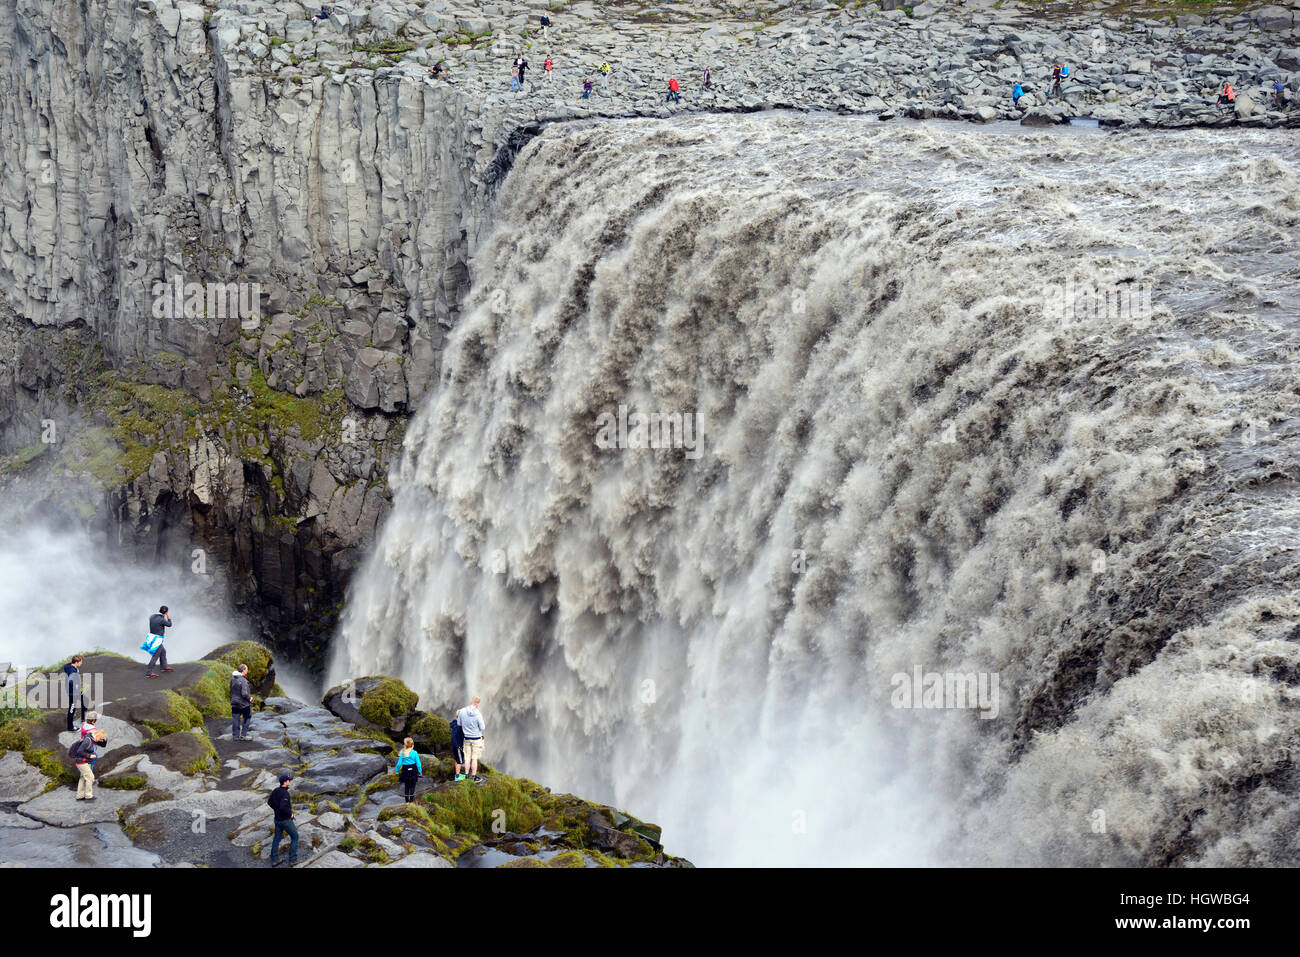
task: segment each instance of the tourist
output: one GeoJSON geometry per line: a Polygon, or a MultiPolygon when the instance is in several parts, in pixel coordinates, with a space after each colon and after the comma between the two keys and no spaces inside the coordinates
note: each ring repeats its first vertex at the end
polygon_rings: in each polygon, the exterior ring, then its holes
{"type": "MultiPolygon", "coordinates": [[[[96,726],[99,716],[97,711],[92,710],[83,715],[83,723],[80,729],[79,735],[79,739],[84,739],[87,735],[92,735],[98,730],[96,726]]],[[[98,754],[96,753],[90,758],[89,763],[93,767],[97,760],[98,754]]]]}
{"type": "Polygon", "coordinates": [[[289,790],[292,782],[292,774],[283,771],[279,776],[279,787],[272,790],[266,802],[274,811],[274,828],[270,854],[270,863],[274,866],[284,863],[293,864],[297,862],[298,853],[299,835],[296,827],[289,790]],[[291,840],[287,860],[277,860],[277,856],[282,834],[288,834],[291,840]]]}
{"type": "Polygon", "coordinates": [[[66,688],[68,697],[67,724],[67,731],[74,731],[74,713],[79,699],[80,702],[83,723],[86,717],[86,704],[80,668],[84,660],[82,654],[77,654],[62,668],[65,674],[66,688]]]}
{"type": "Polygon", "coordinates": [[[589,77],[584,79],[582,99],[586,100],[589,99],[593,89],[593,80],[589,77]]]}
{"type": "Polygon", "coordinates": [[[1018,101],[1024,94],[1023,88],[1021,82],[1015,82],[1013,89],[1013,106],[1018,106],[1018,101]]]}
{"type": "Polygon", "coordinates": [[[668,85],[668,92],[665,102],[675,101],[674,102],[680,103],[679,88],[679,84],[675,77],[670,77],[668,85]]]}
{"type": "Polygon", "coordinates": [[[464,740],[458,717],[453,717],[450,723],[452,756],[455,764],[454,781],[463,780],[465,776],[462,772],[464,761],[463,750],[464,740]]]}
{"type": "Polygon", "coordinates": [[[606,61],[601,63],[598,69],[602,79],[602,93],[607,95],[608,89],[608,82],[612,69],[611,65],[606,61]]]}
{"type": "Polygon", "coordinates": [[[544,62],[544,75],[547,82],[549,84],[553,77],[553,62],[551,56],[548,54],[544,62]]]}
{"type": "Polygon", "coordinates": [[[1053,69],[1052,78],[1052,85],[1051,92],[1059,97],[1061,92],[1062,72],[1062,64],[1055,64],[1053,69]]]}
{"type": "Polygon", "coordinates": [[[407,736],[403,742],[403,746],[399,753],[394,771],[398,776],[404,788],[405,801],[410,804],[414,799],[415,791],[418,780],[422,773],[422,765],[419,754],[415,751],[413,739],[407,736]]]}
{"type": "Polygon", "coordinates": [[[528,65],[526,59],[521,56],[518,61],[519,75],[521,90],[525,82],[528,65]]]}
{"type": "Polygon", "coordinates": [[[1286,98],[1285,91],[1285,82],[1279,79],[1274,82],[1274,90],[1275,106],[1280,110],[1285,109],[1286,98]]]}
{"type": "Polygon", "coordinates": [[[463,758],[470,777],[478,780],[478,764],[484,749],[483,733],[486,725],[478,708],[481,699],[477,696],[473,696],[469,705],[459,710],[457,716],[463,738],[463,758]]]}
{"type": "Polygon", "coordinates": [[[549,30],[551,25],[551,21],[548,15],[544,14],[540,14],[540,21],[543,38],[549,38],[549,30]]]}
{"type": "Polygon", "coordinates": [[[230,677],[230,692],[232,716],[232,739],[237,741],[248,739],[248,732],[251,719],[251,688],[247,676],[248,668],[247,664],[240,664],[230,677]]]}
{"type": "Polygon", "coordinates": [[[80,775],[77,788],[76,800],[94,800],[93,787],[95,779],[93,771],[93,764],[98,755],[96,746],[106,744],[107,736],[102,730],[94,730],[74,743],[69,750],[69,755],[73,757],[80,775]]]}
{"type": "Polygon", "coordinates": [[[513,92],[521,89],[518,65],[512,66],[511,75],[511,91],[513,92]]]}
{"type": "Polygon", "coordinates": [[[173,670],[168,664],[164,645],[165,629],[173,625],[169,612],[168,606],[164,605],[150,619],[150,637],[142,648],[151,651],[152,655],[147,667],[146,678],[158,678],[160,673],[155,670],[155,666],[160,663],[162,672],[169,672],[173,670]]]}
{"type": "Polygon", "coordinates": [[[440,60],[429,70],[429,74],[432,79],[437,79],[444,75],[446,71],[444,65],[444,61],[440,60]]]}
{"type": "Polygon", "coordinates": [[[329,19],[331,13],[330,9],[322,5],[318,13],[312,16],[311,21],[313,25],[319,22],[322,22],[329,19]]]}
{"type": "Polygon", "coordinates": [[[707,90],[712,88],[711,71],[711,66],[706,66],[704,73],[704,77],[703,88],[707,90]]]}
{"type": "Polygon", "coordinates": [[[1216,105],[1235,105],[1235,93],[1229,81],[1225,81],[1216,105]]]}

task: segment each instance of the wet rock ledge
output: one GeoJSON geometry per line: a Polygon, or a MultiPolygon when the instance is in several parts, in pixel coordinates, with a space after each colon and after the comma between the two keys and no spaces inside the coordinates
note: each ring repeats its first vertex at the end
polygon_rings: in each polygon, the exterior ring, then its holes
{"type": "Polygon", "coordinates": [[[103,676],[100,726],[110,737],[97,764],[94,802],[75,800],[76,769],[66,753],[71,740],[61,708],[41,709],[42,693],[59,686],[61,661],[26,680],[26,702],[37,705],[0,723],[0,860],[13,866],[222,867],[268,866],[273,813],[264,801],[281,770],[290,770],[300,839],[299,867],[690,867],[689,862],[665,853],[658,828],[621,811],[483,766],[478,781],[454,782],[448,719],[417,710],[418,696],[396,678],[370,675],[328,692],[319,706],[286,697],[275,681],[274,662],[265,648],[250,641],[218,647],[200,661],[175,664],[173,672],[147,681],[140,662],[110,653],[88,654],[82,673],[103,676]],[[232,669],[247,662],[255,697],[250,741],[231,738],[228,686],[232,669]],[[392,767],[397,748],[405,735],[414,738],[424,769],[413,804],[406,804],[392,767]]]}

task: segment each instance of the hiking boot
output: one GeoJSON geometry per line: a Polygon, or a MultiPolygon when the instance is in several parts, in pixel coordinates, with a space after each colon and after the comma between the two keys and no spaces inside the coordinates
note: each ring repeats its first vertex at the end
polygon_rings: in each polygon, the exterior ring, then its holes
{"type": "Polygon", "coordinates": [[[156,678],[160,677],[159,674],[155,673],[147,673],[145,677],[148,678],[156,678]]]}
{"type": "Polygon", "coordinates": [[[161,670],[164,672],[170,672],[174,670],[173,668],[169,667],[165,667],[161,670]]]}

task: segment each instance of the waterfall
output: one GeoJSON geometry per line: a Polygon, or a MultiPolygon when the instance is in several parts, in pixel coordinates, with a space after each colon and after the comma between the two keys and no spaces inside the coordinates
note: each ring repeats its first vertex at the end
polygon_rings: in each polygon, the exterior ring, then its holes
{"type": "Polygon", "coordinates": [[[395,506],[350,594],[330,676],[396,673],[443,714],[481,695],[490,765],[616,804],[663,825],[670,849],[703,864],[1296,864],[1300,808],[1288,756],[1297,722],[1297,451],[1300,186],[1295,133],[1026,131],[779,114],[551,126],[523,147],[497,198],[494,230],[473,256],[473,286],[444,355],[440,382],[412,424],[392,484],[395,506]]]}

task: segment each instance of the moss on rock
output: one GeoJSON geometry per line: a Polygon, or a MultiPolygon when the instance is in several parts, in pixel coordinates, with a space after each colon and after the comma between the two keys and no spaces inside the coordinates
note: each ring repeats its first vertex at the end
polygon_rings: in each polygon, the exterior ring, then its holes
{"type": "MultiPolygon", "coordinates": [[[[240,641],[225,645],[213,650],[203,657],[202,661],[221,661],[226,667],[225,677],[227,682],[225,692],[228,698],[228,681],[231,673],[241,664],[249,665],[248,678],[251,686],[256,689],[260,688],[269,674],[274,672],[274,660],[271,651],[257,642],[249,641],[240,641]]],[[[266,689],[269,693],[272,689],[266,689]]]]}
{"type": "Polygon", "coordinates": [[[0,726],[0,752],[7,751],[13,751],[24,752],[31,748],[31,737],[27,719],[13,719],[0,726]]]}
{"type": "Polygon", "coordinates": [[[408,734],[413,738],[420,749],[435,752],[447,752],[451,745],[451,734],[450,723],[442,717],[421,712],[408,729],[408,734]]]}
{"type": "Polygon", "coordinates": [[[388,676],[378,676],[383,679],[380,683],[363,694],[359,703],[359,710],[364,718],[380,728],[391,728],[398,719],[402,719],[412,711],[418,702],[418,695],[412,691],[399,679],[388,676]]]}

